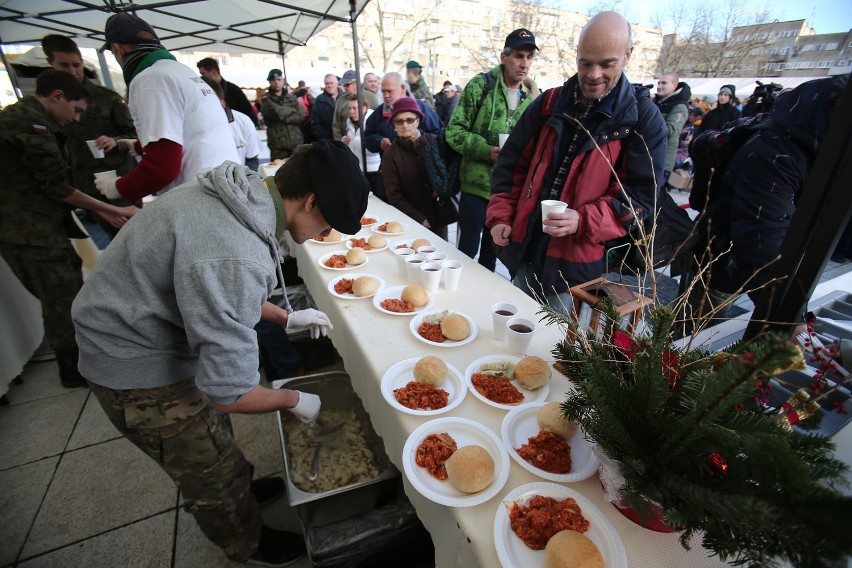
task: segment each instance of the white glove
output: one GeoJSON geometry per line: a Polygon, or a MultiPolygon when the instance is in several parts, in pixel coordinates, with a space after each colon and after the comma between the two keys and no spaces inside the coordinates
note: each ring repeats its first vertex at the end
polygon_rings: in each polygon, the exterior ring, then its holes
{"type": "Polygon", "coordinates": [[[118,139],[117,142],[118,147],[126,149],[131,157],[137,158],[138,154],[135,149],[136,139],[118,139]]]}
{"type": "Polygon", "coordinates": [[[296,406],[289,409],[301,422],[308,424],[313,424],[317,418],[320,411],[321,405],[320,397],[314,394],[298,391],[294,391],[299,393],[299,400],[296,406]]]}
{"type": "Polygon", "coordinates": [[[122,197],[117,188],[117,182],[118,178],[107,179],[103,178],[95,178],[95,185],[98,191],[108,199],[113,200],[119,199],[122,197]]]}
{"type": "Polygon", "coordinates": [[[333,326],[325,313],[312,308],[304,310],[296,311],[289,314],[286,326],[286,329],[291,330],[309,329],[311,337],[314,339],[327,336],[328,330],[333,329],[333,326]]]}

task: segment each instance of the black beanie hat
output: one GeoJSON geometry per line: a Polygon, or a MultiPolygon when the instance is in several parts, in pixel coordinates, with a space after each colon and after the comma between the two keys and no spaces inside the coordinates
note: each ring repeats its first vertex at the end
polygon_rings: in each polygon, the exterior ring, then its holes
{"type": "Polygon", "coordinates": [[[361,170],[358,159],[343,142],[323,139],[313,143],[310,158],[310,171],[312,188],[322,215],[331,227],[344,234],[354,235],[361,230],[360,220],[367,208],[370,185],[361,170]]]}

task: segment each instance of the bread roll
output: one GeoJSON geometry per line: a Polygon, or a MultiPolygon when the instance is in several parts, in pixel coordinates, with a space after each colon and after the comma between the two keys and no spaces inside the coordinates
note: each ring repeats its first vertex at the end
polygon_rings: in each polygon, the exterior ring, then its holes
{"type": "Polygon", "coordinates": [[[374,249],[379,249],[385,247],[387,244],[387,240],[383,237],[379,235],[373,235],[369,237],[367,243],[374,249]]]}
{"type": "Polygon", "coordinates": [[[541,431],[554,433],[564,439],[569,440],[578,432],[579,425],[565,417],[558,402],[549,402],[540,408],[537,414],[537,419],[538,425],[541,431]]]}
{"type": "Polygon", "coordinates": [[[426,290],[423,286],[414,284],[416,285],[409,285],[404,288],[401,295],[401,299],[417,307],[421,307],[427,304],[429,300],[428,292],[426,290]]]}
{"type": "Polygon", "coordinates": [[[417,382],[426,385],[436,387],[441,385],[445,380],[448,373],[448,368],[446,364],[442,359],[432,356],[427,356],[422,358],[415,364],[413,372],[414,377],[417,382]]]}
{"type": "Polygon", "coordinates": [[[605,564],[600,552],[592,541],[581,533],[571,530],[565,530],[557,533],[550,538],[545,548],[544,568],[605,568],[605,564]]]}
{"type": "Polygon", "coordinates": [[[374,294],[379,289],[379,283],[377,279],[367,276],[363,276],[355,279],[352,286],[353,292],[356,296],[362,297],[374,294]]]}
{"type": "Polygon", "coordinates": [[[363,264],[366,260],[366,253],[364,249],[360,247],[353,247],[347,252],[346,256],[346,260],[348,264],[353,265],[358,265],[363,264]]]}
{"type": "Polygon", "coordinates": [[[546,384],[549,380],[551,376],[551,370],[546,361],[536,356],[526,356],[517,363],[514,370],[514,377],[522,387],[532,390],[539,388],[546,384]]]}
{"type": "Polygon", "coordinates": [[[393,233],[398,233],[404,231],[401,223],[395,221],[391,221],[386,224],[386,232],[393,233]]]}
{"type": "Polygon", "coordinates": [[[430,246],[430,241],[426,239],[415,239],[410,247],[416,251],[421,247],[426,246],[430,246]]]}
{"type": "Polygon", "coordinates": [[[445,462],[449,482],[457,489],[465,493],[476,493],[488,487],[494,478],[495,468],[494,460],[486,449],[477,445],[469,445],[458,449],[445,462]]]}
{"type": "Polygon", "coordinates": [[[329,233],[324,239],[324,242],[338,242],[342,240],[342,236],[340,232],[334,229],[332,229],[329,233]]]}
{"type": "Polygon", "coordinates": [[[458,341],[466,339],[471,334],[471,327],[469,322],[466,317],[458,314],[452,314],[443,318],[440,325],[442,335],[448,339],[458,341]]]}

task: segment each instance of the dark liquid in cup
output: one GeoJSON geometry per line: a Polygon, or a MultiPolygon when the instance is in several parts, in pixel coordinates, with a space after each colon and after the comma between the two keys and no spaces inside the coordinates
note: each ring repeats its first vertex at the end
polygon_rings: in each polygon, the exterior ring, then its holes
{"type": "Polygon", "coordinates": [[[497,310],[495,313],[498,315],[505,316],[509,316],[514,315],[514,313],[510,311],[506,310],[497,310]]]}
{"type": "Polygon", "coordinates": [[[423,261],[424,260],[414,259],[409,261],[410,263],[415,264],[422,263],[423,261]]]}
{"type": "Polygon", "coordinates": [[[436,271],[439,269],[431,268],[426,268],[425,271],[436,271]]]}
{"type": "Polygon", "coordinates": [[[532,332],[532,328],[528,326],[521,324],[514,324],[508,327],[515,332],[522,333],[528,333],[532,332]]]}

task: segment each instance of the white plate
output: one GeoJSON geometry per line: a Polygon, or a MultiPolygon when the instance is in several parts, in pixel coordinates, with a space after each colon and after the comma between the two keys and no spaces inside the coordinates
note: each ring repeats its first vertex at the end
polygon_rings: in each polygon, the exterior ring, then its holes
{"type": "Polygon", "coordinates": [[[519,385],[517,381],[512,378],[511,382],[524,396],[524,400],[516,405],[501,404],[490,400],[484,396],[472,385],[471,378],[473,373],[477,371],[478,367],[484,363],[502,361],[509,361],[515,364],[523,358],[515,355],[502,354],[498,355],[490,355],[482,357],[472,362],[467,368],[465,372],[465,380],[473,395],[485,403],[494,407],[507,410],[511,410],[525,404],[545,401],[549,393],[550,385],[550,381],[537,390],[528,390],[519,385]]]}
{"type": "Polygon", "coordinates": [[[452,310],[447,310],[451,313],[457,314],[466,318],[470,325],[471,331],[469,336],[463,340],[457,341],[446,339],[444,343],[439,343],[428,340],[423,337],[418,333],[418,329],[423,321],[425,316],[435,314],[439,314],[445,310],[434,310],[419,314],[413,318],[410,324],[410,330],[415,338],[429,345],[440,347],[455,347],[464,345],[474,340],[478,334],[478,326],[473,318],[466,314],[452,310]]]}
{"type": "Polygon", "coordinates": [[[546,402],[523,404],[511,410],[503,419],[501,430],[501,436],[510,456],[520,465],[532,473],[547,480],[564,483],[585,480],[598,471],[600,462],[593,452],[591,446],[585,439],[582,431],[578,430],[577,434],[568,441],[571,450],[572,470],[566,474],[557,474],[548,472],[536,467],[519,455],[516,449],[527,443],[529,438],[537,435],[540,431],[536,416],[540,408],[544,406],[546,402]]]}
{"type": "MultiPolygon", "coordinates": [[[[364,249],[366,253],[372,253],[385,250],[388,248],[387,242],[384,247],[378,248],[364,249]]],[[[346,248],[351,250],[353,247],[351,239],[356,237],[348,237],[345,241],[346,248]]]]}
{"type": "Polygon", "coordinates": [[[324,245],[340,245],[341,243],[348,242],[348,235],[341,235],[341,240],[337,241],[325,241],[327,240],[320,241],[312,238],[307,241],[317,244],[324,245]]]}
{"type": "Polygon", "coordinates": [[[413,368],[420,358],[412,358],[397,363],[387,370],[381,381],[381,391],[386,401],[394,408],[405,413],[422,416],[431,416],[447,412],[460,404],[464,399],[467,392],[461,372],[449,364],[447,366],[449,373],[442,386],[436,387],[446,391],[449,395],[447,406],[436,410],[416,410],[404,406],[396,400],[393,391],[406,385],[413,380],[413,368]]]}
{"type": "Polygon", "coordinates": [[[328,253],[321,256],[318,260],[319,265],[323,268],[327,270],[339,271],[352,270],[366,265],[369,261],[369,257],[366,257],[364,263],[357,265],[351,265],[347,263],[346,267],[342,268],[332,268],[325,265],[324,263],[334,255],[338,254],[344,256],[345,256],[348,251],[346,250],[339,250],[328,253]]]}
{"type": "Polygon", "coordinates": [[[328,285],[328,289],[331,294],[339,298],[346,299],[365,299],[373,296],[375,294],[371,294],[367,296],[358,296],[354,294],[339,294],[334,289],[335,284],[344,278],[349,278],[353,280],[358,279],[356,278],[367,276],[375,279],[380,283],[377,292],[385,287],[385,283],[383,279],[375,275],[359,273],[355,273],[353,274],[348,274],[337,276],[330,281],[328,285]]]}
{"type": "Polygon", "coordinates": [[[362,228],[370,227],[376,224],[381,222],[381,217],[377,216],[378,215],[373,215],[368,212],[366,212],[362,217],[362,218],[366,217],[371,218],[376,220],[372,223],[366,224],[361,224],[362,228]]]}
{"type": "Polygon", "coordinates": [[[402,230],[397,232],[380,231],[378,228],[383,223],[377,223],[371,226],[371,231],[375,233],[380,235],[391,236],[399,235],[403,233],[408,230],[409,226],[405,223],[400,223],[402,227],[402,230]]]}
{"type": "Polygon", "coordinates": [[[412,312],[404,313],[393,312],[385,309],[381,306],[381,302],[391,298],[400,299],[403,290],[406,286],[396,286],[385,288],[376,293],[373,297],[373,305],[380,311],[386,314],[398,316],[412,316],[425,311],[432,307],[434,300],[433,296],[427,292],[429,296],[429,300],[424,306],[417,308],[412,312]]]}
{"type": "Polygon", "coordinates": [[[453,507],[466,507],[478,505],[492,498],[502,489],[508,478],[511,462],[506,451],[497,435],[486,427],[469,419],[457,417],[444,417],[431,420],[421,425],[411,433],[404,446],[402,458],[405,473],[413,487],[424,496],[437,503],[453,507]],[[458,449],[470,445],[480,445],[488,451],[495,463],[495,476],[491,484],[482,491],[472,494],[467,494],[455,489],[449,481],[440,481],[431,476],[427,469],[421,467],[416,464],[416,450],[429,434],[438,434],[448,432],[456,442],[458,449]]]}
{"type": "Polygon", "coordinates": [[[622,540],[614,527],[601,511],[588,499],[579,493],[567,487],[549,482],[533,482],[518,487],[507,494],[498,505],[494,523],[494,538],[497,555],[504,568],[536,568],[544,565],[545,550],[536,551],[529,548],[510,528],[509,511],[516,501],[527,502],[533,497],[537,495],[563,500],[569,497],[574,498],[581,509],[583,517],[589,521],[589,529],[585,534],[597,547],[603,558],[605,566],[613,568],[627,567],[627,557],[622,540]]]}

